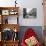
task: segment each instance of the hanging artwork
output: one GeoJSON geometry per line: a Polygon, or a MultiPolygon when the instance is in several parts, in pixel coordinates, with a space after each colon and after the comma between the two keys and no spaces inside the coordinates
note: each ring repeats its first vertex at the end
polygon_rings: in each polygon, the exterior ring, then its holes
{"type": "Polygon", "coordinates": [[[37,8],[23,8],[23,18],[36,18],[37,14],[37,8]]]}

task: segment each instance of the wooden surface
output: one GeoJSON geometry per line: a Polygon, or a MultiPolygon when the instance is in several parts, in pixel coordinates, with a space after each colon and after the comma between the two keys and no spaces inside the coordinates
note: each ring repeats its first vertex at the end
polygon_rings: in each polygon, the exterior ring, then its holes
{"type": "Polygon", "coordinates": [[[44,16],[44,42],[45,46],[46,46],[46,0],[43,0],[43,4],[44,16]]]}
{"type": "Polygon", "coordinates": [[[0,45],[1,46],[18,46],[18,42],[20,41],[4,41],[2,42],[1,40],[0,45]]]}
{"type": "Polygon", "coordinates": [[[6,28],[12,29],[14,31],[15,28],[18,32],[19,30],[19,25],[18,24],[14,25],[16,24],[0,24],[0,31],[2,31],[6,28]]]}
{"type": "MultiPolygon", "coordinates": [[[[8,24],[8,22],[5,22],[5,24],[3,24],[3,19],[5,19],[5,16],[7,17],[7,16],[12,16],[16,17],[13,15],[8,15],[6,16],[6,15],[2,15],[1,13],[1,22],[0,27],[0,31],[4,29],[4,28],[8,28],[13,29],[11,30],[17,29],[18,32],[19,28],[19,26],[18,22],[19,24],[18,20],[19,22],[18,18],[18,14],[16,14],[17,18],[17,24],[8,24]]],[[[1,12],[3,10],[9,10],[9,11],[13,10],[17,12],[18,12],[19,7],[0,7],[1,12]]]]}
{"type": "Polygon", "coordinates": [[[43,0],[43,4],[44,14],[44,26],[46,26],[46,0],[43,0]]]}
{"type": "Polygon", "coordinates": [[[0,46],[2,46],[2,42],[0,40],[0,46]]]}
{"type": "Polygon", "coordinates": [[[0,10],[13,10],[11,9],[18,11],[18,8],[20,7],[0,7],[0,10]]]}
{"type": "Polygon", "coordinates": [[[17,24],[18,22],[18,17],[19,13],[18,15],[19,7],[0,7],[0,11],[2,12],[2,10],[8,10],[9,12],[8,13],[10,14],[7,15],[2,15],[2,13],[0,13],[1,17],[1,22],[3,25],[3,17],[5,20],[5,17],[10,16],[17,16],[17,24]],[[13,9],[13,12],[18,12],[15,14],[11,14],[10,13],[13,9]]]}
{"type": "Polygon", "coordinates": [[[44,46],[46,46],[46,30],[44,28],[44,46]]]}
{"type": "MultiPolygon", "coordinates": [[[[0,26],[0,32],[2,32],[5,28],[9,28],[13,30],[13,32],[15,28],[17,31],[16,32],[20,31],[19,30],[19,25],[17,24],[18,25],[10,24],[3,24],[1,25],[0,26]]],[[[10,41],[5,41],[5,42],[1,40],[3,42],[0,42],[0,46],[18,46],[18,41],[14,41],[10,40],[12,41],[8,40],[10,41]]]]}
{"type": "MultiPolygon", "coordinates": [[[[19,30],[19,25],[17,24],[18,25],[10,24],[2,24],[1,26],[0,24],[0,29],[2,33],[3,29],[8,28],[12,29],[14,32],[14,29],[17,29],[17,33],[19,30]]],[[[2,41],[1,39],[0,46],[18,46],[18,41],[11,41],[13,40],[9,41],[11,40],[7,41],[2,41]]]]}
{"type": "MultiPolygon", "coordinates": [[[[0,12],[3,10],[8,10],[8,11],[10,14],[10,11],[18,12],[19,9],[19,7],[0,7],[0,12]]],[[[18,13],[17,14],[13,14],[16,15],[18,16],[18,13]]],[[[9,16],[11,14],[7,15],[9,16]]],[[[1,12],[0,14],[2,14],[1,12]]]]}
{"type": "MultiPolygon", "coordinates": [[[[2,32],[6,28],[12,29],[14,31],[16,29],[16,32],[18,32],[19,31],[19,24],[18,24],[18,21],[17,21],[17,24],[8,24],[7,22],[6,24],[3,24],[3,16],[4,16],[4,19],[6,15],[3,15],[0,13],[1,16],[0,17],[1,17],[0,32],[2,32]]],[[[18,46],[18,41],[12,41],[12,40],[7,42],[7,41],[4,42],[4,41],[2,41],[2,40],[0,41],[0,46],[18,46]]],[[[15,12],[18,12],[18,9],[19,7],[0,7],[0,10],[9,10],[9,11],[14,10],[15,12]]],[[[6,16],[13,16],[13,15],[10,15],[10,14],[6,16]]],[[[18,18],[18,13],[16,14],[18,18]]],[[[17,20],[19,19],[17,18],[17,20]]],[[[15,14],[14,14],[15,15],[15,14]]]]}

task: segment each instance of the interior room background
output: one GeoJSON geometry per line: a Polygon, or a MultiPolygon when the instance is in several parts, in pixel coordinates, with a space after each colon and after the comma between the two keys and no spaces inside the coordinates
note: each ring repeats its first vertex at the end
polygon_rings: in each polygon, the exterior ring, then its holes
{"type": "MultiPolygon", "coordinates": [[[[19,16],[20,14],[19,19],[19,24],[22,26],[43,26],[44,25],[43,20],[44,19],[43,12],[43,5],[42,4],[43,0],[17,0],[17,4],[18,2],[17,6],[19,7],[19,16]],[[23,16],[23,8],[37,8],[37,17],[34,19],[24,19],[23,16]],[[22,25],[22,23],[23,23],[23,24],[22,25]]],[[[14,1],[16,0],[0,0],[0,7],[10,7],[11,5],[11,7],[15,6],[15,5],[14,1]]],[[[9,19],[10,21],[12,17],[10,15],[9,19]]],[[[15,21],[16,20],[12,21],[15,22],[15,21]]]]}
{"type": "MultiPolygon", "coordinates": [[[[18,4],[17,4],[17,7],[19,7],[19,25],[23,27],[20,27],[20,38],[22,38],[22,36],[23,34],[26,30],[25,29],[30,27],[34,29],[38,36],[41,42],[44,40],[40,38],[43,38],[43,26],[44,26],[44,21],[43,20],[44,20],[44,16],[43,16],[43,6],[42,3],[43,1],[42,0],[17,0],[17,2],[18,4]],[[37,8],[37,17],[36,18],[25,19],[23,18],[23,8],[37,8]],[[23,33],[22,33],[23,32],[23,33]],[[22,34],[22,35],[21,34],[22,34]]],[[[0,7],[10,7],[10,6],[12,7],[15,6],[15,3],[14,2],[15,0],[0,0],[0,7]]],[[[8,17],[9,21],[11,21],[11,19],[12,17],[11,16],[10,17],[8,17]]],[[[13,24],[15,22],[15,20],[13,20],[13,24]]],[[[13,17],[15,19],[15,18],[13,17]]],[[[10,23],[10,22],[9,23],[10,23]]],[[[21,40],[21,39],[20,39],[21,40]]]]}

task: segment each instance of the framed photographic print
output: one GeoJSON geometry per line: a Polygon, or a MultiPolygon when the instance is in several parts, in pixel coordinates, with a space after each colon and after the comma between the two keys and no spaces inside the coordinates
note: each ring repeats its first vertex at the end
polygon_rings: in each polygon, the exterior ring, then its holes
{"type": "Polygon", "coordinates": [[[2,10],[2,15],[9,15],[9,10],[2,10]]]}
{"type": "Polygon", "coordinates": [[[37,8],[23,8],[23,18],[36,18],[37,14],[37,8]]]}

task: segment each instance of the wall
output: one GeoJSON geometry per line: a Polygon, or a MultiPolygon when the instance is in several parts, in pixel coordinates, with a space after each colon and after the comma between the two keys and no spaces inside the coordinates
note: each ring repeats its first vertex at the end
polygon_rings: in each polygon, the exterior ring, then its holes
{"type": "Polygon", "coordinates": [[[20,25],[25,26],[43,26],[43,9],[42,11],[43,7],[42,4],[42,0],[26,0],[22,1],[23,0],[19,1],[22,7],[22,8],[20,8],[21,10],[23,7],[28,8],[37,8],[37,18],[33,19],[24,19],[22,15],[23,13],[20,14],[20,25]],[[23,23],[23,24],[22,25],[22,23],[23,23]]]}
{"type": "MultiPolygon", "coordinates": [[[[20,7],[19,12],[20,17],[19,18],[19,24],[22,26],[43,26],[44,22],[43,24],[43,19],[44,15],[43,17],[43,11],[42,0],[17,0],[18,5],[16,5],[20,7]],[[30,19],[32,18],[28,19],[24,19],[23,16],[23,9],[22,11],[23,7],[28,8],[37,8],[37,16],[34,20],[34,18],[30,19]],[[22,25],[22,23],[23,23],[23,24],[22,25]]],[[[8,6],[14,6],[16,4],[14,2],[15,0],[14,1],[12,0],[7,1],[9,0],[0,0],[0,6],[4,7],[5,5],[5,7],[8,6]]]]}

